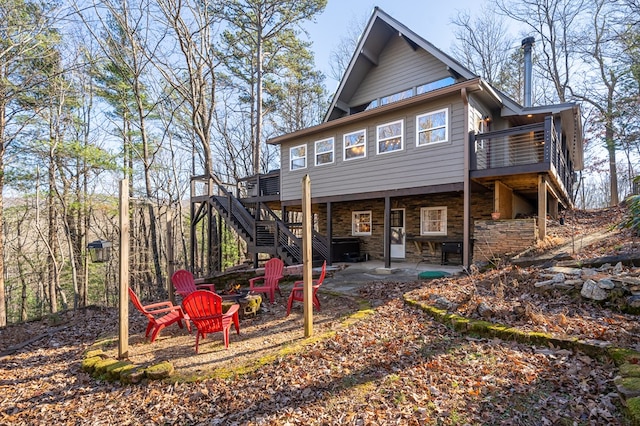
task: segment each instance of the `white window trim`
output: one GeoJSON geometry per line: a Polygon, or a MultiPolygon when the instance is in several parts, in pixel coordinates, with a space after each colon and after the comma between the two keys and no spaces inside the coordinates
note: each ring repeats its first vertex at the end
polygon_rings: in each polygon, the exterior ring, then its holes
{"type": "Polygon", "coordinates": [[[447,206],[436,206],[434,207],[422,207],[420,213],[420,235],[433,236],[440,236],[447,235],[447,206]],[[432,211],[434,210],[442,210],[444,214],[443,215],[443,230],[435,232],[428,232],[423,229],[424,221],[424,215],[426,211],[432,211]]]}
{"type": "Polygon", "coordinates": [[[335,141],[334,137],[330,137],[321,140],[315,141],[314,145],[315,165],[316,166],[323,166],[327,165],[332,164],[335,162],[335,141]],[[326,151],[319,154],[326,154],[330,152],[333,154],[332,157],[332,161],[330,162],[322,163],[318,163],[318,154],[317,148],[318,144],[327,141],[331,141],[332,145],[332,147],[331,151],[326,151]]]}
{"type": "Polygon", "coordinates": [[[382,124],[376,127],[376,151],[377,155],[384,154],[388,154],[404,150],[404,119],[400,119],[395,121],[382,124]],[[398,137],[398,136],[389,137],[385,139],[379,139],[379,132],[380,128],[393,125],[399,123],[400,123],[400,136],[399,134],[400,142],[400,148],[390,151],[380,152],[380,142],[386,140],[394,139],[398,137]]]}
{"type": "MultiPolygon", "coordinates": [[[[362,129],[356,131],[350,132],[343,135],[343,161],[348,161],[357,160],[362,158],[366,158],[367,154],[367,129],[362,129]],[[362,144],[364,151],[362,156],[348,159],[346,156],[347,147],[346,146],[347,137],[354,134],[358,134],[363,132],[364,136],[362,144]]],[[[353,148],[353,146],[352,146],[348,148],[353,148]]],[[[360,145],[355,145],[358,146],[360,145]]]]}
{"type": "Polygon", "coordinates": [[[307,168],[307,147],[306,143],[301,145],[295,146],[290,148],[290,150],[289,167],[290,171],[295,171],[302,170],[307,168]],[[293,152],[295,150],[300,148],[304,146],[304,150],[305,154],[304,157],[295,157],[294,159],[293,152]],[[293,160],[295,159],[304,159],[304,167],[299,167],[293,168],[293,160]]]}
{"type": "Polygon", "coordinates": [[[352,214],[352,235],[355,236],[365,236],[372,235],[372,212],[370,211],[353,211],[352,214]],[[369,231],[367,232],[360,232],[356,231],[356,215],[360,215],[361,214],[368,214],[370,219],[369,226],[369,231]]]}
{"type": "Polygon", "coordinates": [[[443,143],[449,142],[449,108],[444,108],[442,109],[436,110],[424,113],[416,116],[416,147],[424,147],[437,145],[443,143]],[[420,145],[420,133],[430,130],[437,129],[435,128],[428,129],[420,131],[419,123],[419,119],[426,116],[436,114],[441,112],[445,112],[445,123],[444,127],[445,131],[445,137],[443,141],[432,142],[420,145]]]}

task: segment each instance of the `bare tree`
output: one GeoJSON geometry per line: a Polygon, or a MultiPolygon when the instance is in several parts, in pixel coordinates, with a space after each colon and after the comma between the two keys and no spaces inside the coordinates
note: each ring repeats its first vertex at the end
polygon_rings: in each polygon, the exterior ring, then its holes
{"type": "Polygon", "coordinates": [[[573,49],[575,40],[574,34],[583,6],[584,0],[498,0],[497,5],[503,14],[521,24],[535,39],[538,53],[536,67],[538,74],[552,84],[554,90],[550,93],[544,92],[546,98],[542,102],[566,102],[568,98],[568,91],[574,71],[575,54],[573,49]]]}
{"type": "Polygon", "coordinates": [[[215,1],[211,0],[200,1],[192,0],[158,0],[157,4],[162,14],[158,19],[172,34],[179,51],[172,49],[170,41],[166,41],[167,49],[162,57],[155,51],[153,63],[173,92],[173,96],[179,98],[178,102],[183,105],[190,119],[191,129],[197,141],[205,176],[211,176],[213,171],[213,162],[211,148],[211,133],[215,103],[216,80],[215,71],[217,64],[213,42],[217,22],[217,18],[211,14],[215,1]]]}
{"type": "Polygon", "coordinates": [[[497,13],[493,7],[483,7],[478,15],[472,18],[467,11],[459,11],[456,17],[451,22],[457,27],[454,31],[455,41],[452,52],[457,59],[474,73],[482,77],[500,89],[503,85],[501,79],[504,75],[504,69],[509,63],[513,41],[509,37],[506,24],[503,18],[497,13]]]}
{"type": "Polygon", "coordinates": [[[369,16],[365,14],[357,17],[353,17],[344,29],[338,43],[330,52],[329,59],[330,72],[329,76],[337,82],[340,82],[354,54],[359,39],[367,24],[369,16]]]}
{"type": "Polygon", "coordinates": [[[618,101],[624,95],[620,92],[623,81],[630,76],[629,69],[622,66],[617,60],[622,54],[623,46],[618,32],[622,28],[616,25],[616,20],[620,13],[618,3],[610,0],[592,0],[585,9],[589,19],[583,30],[580,44],[576,46],[576,50],[580,52],[584,61],[584,77],[583,85],[580,89],[572,90],[573,96],[591,105],[598,113],[598,120],[604,129],[604,146],[608,154],[609,165],[610,205],[615,206],[619,201],[616,152],[618,148],[616,142],[615,119],[620,111],[618,101]]]}
{"type": "Polygon", "coordinates": [[[250,117],[252,134],[253,174],[260,174],[263,130],[263,119],[265,112],[264,94],[267,83],[277,84],[275,79],[268,81],[269,74],[277,74],[281,67],[286,67],[286,61],[282,58],[293,55],[304,55],[308,45],[301,41],[298,35],[300,31],[299,27],[302,22],[311,19],[323,10],[327,0],[234,0],[224,4],[219,10],[224,17],[229,27],[223,34],[222,58],[231,75],[243,83],[241,87],[250,106],[251,113],[250,117]]]}
{"type": "Polygon", "coordinates": [[[114,108],[115,112],[122,120],[123,125],[121,131],[124,149],[130,154],[124,156],[132,161],[128,168],[132,169],[134,157],[141,165],[144,185],[144,197],[147,201],[150,238],[148,243],[152,253],[152,263],[155,271],[147,278],[155,281],[159,290],[165,288],[161,264],[161,258],[159,226],[153,202],[156,192],[152,184],[151,172],[159,146],[154,140],[149,125],[156,106],[151,97],[150,89],[145,81],[151,67],[148,51],[147,43],[152,39],[149,35],[152,29],[147,25],[150,3],[146,0],[118,0],[93,2],[92,15],[98,18],[101,25],[97,28],[81,13],[88,29],[98,43],[105,60],[98,65],[96,73],[102,87],[101,94],[114,108]]]}

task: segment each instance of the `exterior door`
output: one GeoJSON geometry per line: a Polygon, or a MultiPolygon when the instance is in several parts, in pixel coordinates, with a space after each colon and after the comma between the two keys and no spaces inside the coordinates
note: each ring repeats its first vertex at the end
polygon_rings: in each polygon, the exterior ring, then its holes
{"type": "Polygon", "coordinates": [[[405,209],[391,209],[390,226],[391,226],[390,257],[398,259],[405,259],[405,209]]]}

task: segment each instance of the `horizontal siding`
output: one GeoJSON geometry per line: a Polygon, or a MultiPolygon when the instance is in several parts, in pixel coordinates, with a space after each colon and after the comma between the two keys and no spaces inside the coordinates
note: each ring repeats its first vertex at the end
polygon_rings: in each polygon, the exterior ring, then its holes
{"type": "Polygon", "coordinates": [[[462,182],[464,173],[464,141],[466,140],[464,128],[464,106],[460,97],[455,96],[448,99],[394,112],[359,125],[350,124],[333,132],[315,136],[312,140],[302,140],[294,141],[282,145],[281,196],[282,201],[301,199],[301,179],[306,174],[310,175],[313,197],[321,197],[356,194],[366,192],[401,189],[462,182]],[[443,108],[449,108],[449,141],[429,147],[416,147],[415,116],[443,108]],[[404,150],[397,152],[376,155],[376,126],[393,121],[404,118],[404,150]],[[367,127],[367,158],[347,161],[343,160],[342,138],[343,134],[367,127]],[[327,137],[335,137],[335,164],[314,167],[314,142],[327,137]],[[307,143],[307,169],[289,171],[289,148],[307,143]]]}
{"type": "Polygon", "coordinates": [[[451,76],[448,72],[445,64],[441,62],[421,48],[414,51],[402,37],[392,37],[378,58],[378,65],[372,68],[348,103],[352,107],[367,103],[374,99],[386,96],[423,84],[451,76]]]}

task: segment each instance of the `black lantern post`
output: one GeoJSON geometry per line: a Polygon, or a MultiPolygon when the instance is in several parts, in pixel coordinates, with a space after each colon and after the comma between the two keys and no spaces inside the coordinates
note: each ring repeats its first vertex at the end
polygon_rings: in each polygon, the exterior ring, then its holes
{"type": "Polygon", "coordinates": [[[107,262],[110,258],[112,243],[108,241],[102,240],[95,240],[97,241],[90,242],[87,247],[88,248],[91,259],[93,263],[107,262]]]}

